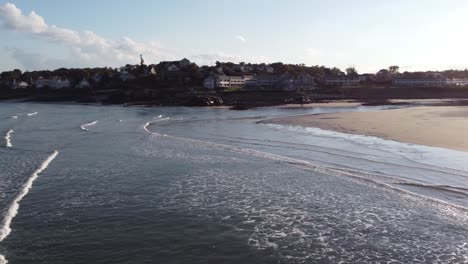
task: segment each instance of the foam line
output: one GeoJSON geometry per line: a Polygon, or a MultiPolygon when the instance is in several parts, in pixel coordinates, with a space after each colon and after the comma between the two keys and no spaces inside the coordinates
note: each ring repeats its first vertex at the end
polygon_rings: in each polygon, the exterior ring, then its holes
{"type": "Polygon", "coordinates": [[[98,123],[98,120],[95,120],[95,121],[81,125],[80,128],[85,131],[93,132],[97,132],[95,131],[88,129],[88,127],[92,126],[98,123]]]}
{"type": "Polygon", "coordinates": [[[17,214],[19,209],[21,200],[26,196],[33,185],[34,181],[38,178],[39,174],[43,172],[56,157],[60,153],[55,150],[52,154],[48,156],[46,160],[42,162],[42,163],[37,170],[33,172],[33,173],[23,185],[20,191],[17,195],[13,200],[8,210],[4,213],[4,217],[1,223],[0,230],[0,242],[4,240],[11,232],[11,225],[12,221],[17,214]]]}
{"type": "MultiPolygon", "coordinates": [[[[286,162],[294,165],[303,166],[306,168],[311,169],[320,173],[328,174],[331,173],[337,176],[352,178],[359,180],[363,182],[367,182],[405,195],[426,201],[434,205],[444,206],[446,208],[454,209],[468,214],[468,208],[463,206],[450,203],[439,199],[426,196],[393,186],[387,183],[365,177],[364,175],[360,175],[355,173],[320,165],[307,161],[283,156],[246,148],[216,143],[200,140],[167,135],[164,135],[165,137],[197,143],[208,144],[214,147],[218,147],[222,149],[239,153],[243,153],[247,155],[279,161],[286,162]]],[[[164,136],[156,132],[149,131],[147,128],[152,122],[147,122],[145,125],[145,130],[149,133],[159,136],[164,136]]]]}
{"type": "Polygon", "coordinates": [[[15,130],[11,129],[6,133],[4,140],[5,138],[5,147],[13,147],[11,140],[11,135],[14,131],[15,130]]]}
{"type": "Polygon", "coordinates": [[[39,113],[37,112],[31,112],[33,113],[28,113],[27,116],[30,116],[28,117],[33,116],[39,113]]]}
{"type": "Polygon", "coordinates": [[[158,119],[153,121],[146,122],[143,127],[143,129],[147,132],[151,134],[153,134],[153,132],[152,132],[147,128],[154,123],[167,120],[171,119],[169,118],[161,118],[161,115],[158,117],[162,119],[158,119]]]}

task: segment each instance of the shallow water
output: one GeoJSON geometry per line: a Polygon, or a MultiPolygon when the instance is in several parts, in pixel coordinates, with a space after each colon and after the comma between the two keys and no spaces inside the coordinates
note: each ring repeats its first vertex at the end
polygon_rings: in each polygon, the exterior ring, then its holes
{"type": "Polygon", "coordinates": [[[318,263],[345,263],[368,262],[397,263],[460,263],[468,261],[468,234],[466,209],[468,205],[468,153],[400,143],[371,137],[350,135],[310,128],[292,127],[255,123],[270,117],[328,112],[380,110],[387,107],[291,109],[263,108],[239,112],[219,109],[191,108],[134,108],[22,103],[1,103],[0,108],[0,130],[5,137],[5,147],[0,149],[0,205],[4,219],[11,215],[12,205],[26,187],[28,192],[18,203],[17,212],[10,223],[11,232],[0,244],[0,253],[11,263],[318,263]],[[59,152],[30,185],[30,179],[55,151],[59,152]],[[10,129],[9,140],[11,147],[6,146],[6,137],[10,129]]]}

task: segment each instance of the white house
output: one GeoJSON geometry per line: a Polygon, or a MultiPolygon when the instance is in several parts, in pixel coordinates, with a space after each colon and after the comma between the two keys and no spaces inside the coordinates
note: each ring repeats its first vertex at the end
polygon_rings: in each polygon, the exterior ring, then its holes
{"type": "Polygon", "coordinates": [[[463,86],[467,86],[468,84],[468,79],[466,78],[455,78],[451,79],[447,79],[447,85],[463,86]]]}
{"type": "Polygon", "coordinates": [[[154,67],[151,67],[150,72],[149,70],[149,75],[150,75],[154,76],[158,74],[157,73],[154,67]]]}
{"type": "Polygon", "coordinates": [[[243,76],[232,76],[220,75],[222,76],[218,76],[217,81],[216,83],[217,87],[230,87],[243,86],[245,82],[243,76]]]}
{"type": "Polygon", "coordinates": [[[21,88],[19,89],[24,88],[30,87],[28,86],[30,85],[26,82],[22,81],[18,83],[17,88],[21,88]]]}
{"type": "Polygon", "coordinates": [[[90,86],[90,85],[89,81],[84,78],[78,83],[77,87],[80,88],[89,88],[90,86]]]}
{"type": "Polygon", "coordinates": [[[70,81],[67,79],[62,79],[58,77],[54,77],[50,79],[43,79],[41,76],[37,81],[36,79],[35,85],[37,88],[41,88],[46,87],[57,89],[67,88],[70,87],[70,81]]]}

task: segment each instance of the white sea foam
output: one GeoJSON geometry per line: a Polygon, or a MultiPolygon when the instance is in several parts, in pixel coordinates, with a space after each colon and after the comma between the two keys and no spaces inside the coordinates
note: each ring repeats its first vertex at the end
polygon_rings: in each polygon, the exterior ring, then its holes
{"type": "Polygon", "coordinates": [[[32,187],[34,182],[38,177],[41,172],[43,172],[56,157],[59,153],[58,151],[54,151],[50,156],[48,156],[46,160],[42,162],[42,163],[37,170],[33,172],[33,173],[29,178],[23,185],[20,191],[17,195],[13,200],[8,210],[4,213],[4,217],[1,223],[0,230],[0,242],[4,240],[11,232],[11,225],[13,218],[17,215],[19,208],[21,200],[27,195],[29,191],[32,187]]]}
{"type": "Polygon", "coordinates": [[[447,149],[399,142],[392,140],[384,139],[372,136],[351,134],[343,133],[334,131],[324,130],[319,128],[295,126],[288,126],[273,124],[266,124],[266,126],[277,129],[281,129],[304,133],[322,137],[327,137],[339,139],[339,140],[353,142],[373,148],[378,147],[388,152],[404,156],[413,161],[442,168],[448,168],[468,172],[468,164],[466,161],[468,158],[468,153],[466,152],[447,149]]]}
{"type": "Polygon", "coordinates": [[[98,131],[94,131],[87,128],[91,126],[92,126],[98,123],[98,120],[95,120],[95,121],[81,125],[80,128],[85,131],[93,132],[97,132],[98,131]]]}
{"type": "Polygon", "coordinates": [[[160,115],[157,117],[160,118],[152,121],[150,121],[145,123],[143,127],[143,129],[147,132],[151,134],[156,134],[160,135],[158,133],[154,133],[149,130],[148,127],[154,123],[167,120],[171,119],[169,118],[162,118],[162,116],[160,115]]]}
{"type": "MultiPolygon", "coordinates": [[[[211,146],[238,153],[242,153],[246,155],[278,161],[285,162],[309,168],[320,173],[332,173],[333,175],[351,178],[363,182],[369,183],[388,189],[390,189],[401,194],[405,195],[409,198],[414,198],[422,200],[437,206],[440,206],[449,211],[456,214],[458,210],[464,212],[468,212],[468,207],[467,207],[417,193],[404,189],[396,187],[385,181],[367,177],[365,174],[355,173],[351,171],[321,165],[308,161],[260,151],[241,147],[216,143],[195,139],[186,138],[168,135],[164,135],[159,133],[150,131],[147,127],[153,123],[162,120],[156,120],[151,122],[147,122],[144,126],[144,130],[152,134],[195,143],[208,144],[211,146]]],[[[392,142],[400,144],[398,142],[390,141],[392,142]]],[[[383,140],[383,139],[376,138],[376,139],[383,140]]],[[[321,130],[325,132],[329,131],[321,130]]]]}
{"type": "Polygon", "coordinates": [[[31,112],[33,113],[29,113],[26,115],[30,117],[31,116],[37,115],[39,113],[37,112],[31,112]]]}
{"type": "Polygon", "coordinates": [[[7,264],[8,263],[8,259],[7,261],[6,258],[2,255],[0,255],[0,264],[7,264]]]}
{"type": "Polygon", "coordinates": [[[16,119],[19,117],[17,115],[13,115],[12,117],[11,115],[11,118],[16,119]]]}
{"type": "Polygon", "coordinates": [[[4,140],[5,138],[5,147],[13,147],[11,140],[11,135],[14,131],[15,130],[11,129],[6,133],[4,140]]]}

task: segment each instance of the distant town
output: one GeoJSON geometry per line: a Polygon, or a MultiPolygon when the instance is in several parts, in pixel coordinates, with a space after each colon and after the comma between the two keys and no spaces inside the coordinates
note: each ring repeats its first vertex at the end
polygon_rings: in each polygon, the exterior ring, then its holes
{"type": "Polygon", "coordinates": [[[211,66],[199,66],[185,58],[178,61],[163,61],[158,64],[146,65],[141,55],[140,64],[132,65],[128,64],[119,68],[92,68],[70,69],[62,68],[51,71],[22,71],[17,69],[0,73],[0,99],[18,99],[44,101],[69,101],[132,104],[205,106],[220,105],[242,105],[257,106],[290,103],[307,103],[315,100],[344,99],[354,99],[371,100],[397,98],[467,97],[468,93],[468,70],[449,70],[437,72],[401,72],[398,66],[390,66],[375,73],[360,74],[354,67],[349,67],[343,71],[336,67],[330,68],[323,66],[307,66],[303,64],[264,63],[256,64],[246,63],[218,62],[211,66]]]}

